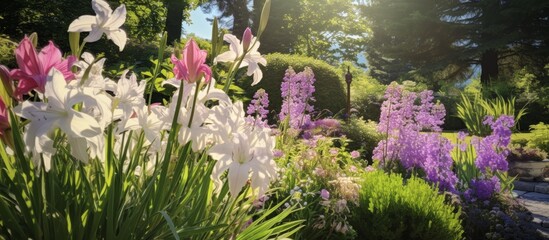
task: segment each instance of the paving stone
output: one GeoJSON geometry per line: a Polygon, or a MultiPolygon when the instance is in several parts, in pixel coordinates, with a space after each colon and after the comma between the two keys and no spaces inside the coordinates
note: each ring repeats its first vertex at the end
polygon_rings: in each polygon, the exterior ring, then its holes
{"type": "Polygon", "coordinates": [[[536,184],[532,182],[516,181],[514,183],[514,189],[522,191],[533,192],[536,184]]]}
{"type": "Polygon", "coordinates": [[[541,202],[545,202],[546,207],[549,209],[549,194],[545,194],[533,192],[529,192],[520,196],[521,198],[541,202]]]}
{"type": "Polygon", "coordinates": [[[541,183],[536,185],[534,191],[535,189],[535,192],[541,193],[545,193],[545,194],[549,193],[549,183],[541,183]]]}

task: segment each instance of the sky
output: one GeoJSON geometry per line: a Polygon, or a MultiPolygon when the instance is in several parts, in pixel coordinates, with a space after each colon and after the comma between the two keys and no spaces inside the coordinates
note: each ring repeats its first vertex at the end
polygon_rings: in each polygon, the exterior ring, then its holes
{"type": "MultiPolygon", "coordinates": [[[[208,14],[204,13],[200,7],[190,12],[191,24],[184,22],[183,25],[184,34],[192,33],[201,38],[207,39],[211,39],[211,34],[212,24],[206,18],[213,18],[214,14],[219,15],[217,11],[213,10],[212,12],[208,14]]],[[[358,63],[367,63],[367,62],[363,54],[360,54],[358,58],[358,63]]]]}
{"type": "Polygon", "coordinates": [[[211,22],[207,22],[207,18],[213,18],[213,11],[209,14],[205,14],[200,7],[190,12],[192,22],[190,25],[184,21],[183,25],[183,29],[185,34],[193,33],[200,38],[211,39],[211,34],[212,26],[211,22]]]}

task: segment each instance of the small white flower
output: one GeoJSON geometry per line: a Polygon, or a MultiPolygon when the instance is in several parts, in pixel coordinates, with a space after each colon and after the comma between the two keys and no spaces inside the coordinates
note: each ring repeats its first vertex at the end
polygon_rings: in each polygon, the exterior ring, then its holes
{"type": "Polygon", "coordinates": [[[108,4],[108,3],[102,0],[92,0],[92,6],[97,16],[87,15],[81,16],[70,24],[68,32],[90,32],[88,36],[83,40],[86,42],[94,42],[100,39],[103,33],[117,45],[122,52],[127,41],[127,34],[120,28],[125,21],[127,12],[124,4],[121,5],[113,11],[108,4]]]}
{"type": "Polygon", "coordinates": [[[122,73],[122,75],[118,81],[116,87],[113,92],[114,92],[115,96],[114,98],[117,105],[116,107],[122,111],[122,122],[126,121],[138,110],[145,106],[145,99],[143,98],[146,85],[145,81],[143,80],[138,83],[136,75],[132,73],[129,78],[126,77],[128,72],[127,70],[122,73]]]}
{"type": "Polygon", "coordinates": [[[233,62],[238,61],[243,56],[242,62],[238,68],[242,68],[247,66],[247,75],[249,76],[254,75],[253,79],[252,86],[260,82],[263,76],[263,74],[258,64],[264,65],[265,67],[267,63],[265,58],[261,56],[258,50],[260,43],[256,38],[251,35],[251,30],[247,28],[243,36],[243,41],[238,40],[237,37],[231,34],[224,34],[224,40],[230,44],[230,51],[225,52],[217,56],[214,60],[214,65],[218,62],[233,62]],[[244,53],[246,53],[244,57],[244,53]]]}
{"type": "Polygon", "coordinates": [[[76,87],[88,87],[95,88],[98,92],[107,90],[112,91],[116,88],[116,83],[108,78],[104,78],[102,74],[106,58],[102,58],[94,63],[88,73],[87,79],[85,79],[83,83],[81,82],[84,74],[90,66],[95,60],[95,58],[91,53],[85,52],[81,55],[82,59],[74,64],[79,70],[75,75],[76,79],[69,84],[76,87]]]}

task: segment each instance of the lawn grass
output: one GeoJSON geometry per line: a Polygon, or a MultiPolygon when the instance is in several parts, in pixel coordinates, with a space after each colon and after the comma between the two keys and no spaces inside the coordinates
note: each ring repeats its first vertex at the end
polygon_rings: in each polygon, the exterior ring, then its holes
{"type": "MultiPolygon", "coordinates": [[[[534,135],[531,133],[513,133],[511,136],[512,143],[513,142],[522,141],[520,142],[526,141],[526,142],[534,135]]],[[[448,139],[453,143],[455,144],[457,139],[457,132],[442,132],[442,136],[443,136],[448,139]]],[[[469,135],[466,139],[466,142],[469,143],[471,138],[469,135]]]]}

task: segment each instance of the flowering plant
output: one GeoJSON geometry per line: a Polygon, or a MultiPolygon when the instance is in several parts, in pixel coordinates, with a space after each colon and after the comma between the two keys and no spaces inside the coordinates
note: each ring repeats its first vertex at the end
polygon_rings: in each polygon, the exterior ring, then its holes
{"type": "MultiPolygon", "coordinates": [[[[15,51],[19,67],[7,73],[2,66],[2,84],[0,100],[0,169],[0,185],[5,189],[0,192],[0,210],[3,217],[0,223],[0,236],[19,239],[100,238],[190,238],[223,239],[232,238],[257,239],[271,236],[288,237],[301,221],[292,221],[282,226],[276,225],[295,209],[291,207],[277,215],[271,214],[284,203],[260,210],[252,210],[252,203],[266,192],[271,181],[276,178],[277,170],[273,160],[274,139],[267,127],[249,124],[246,120],[242,103],[231,101],[226,92],[215,88],[216,81],[211,76],[211,67],[204,63],[208,54],[199,48],[193,40],[189,40],[182,52],[171,56],[174,78],[164,80],[164,84],[172,84],[177,90],[167,104],[154,103],[147,105],[144,96],[147,86],[155,82],[138,81],[137,76],[127,71],[116,81],[103,77],[104,58],[86,52],[81,54],[85,43],[99,40],[103,34],[123,50],[127,39],[124,31],[120,29],[127,13],[123,4],[114,10],[104,0],[92,0],[92,6],[97,16],[80,16],[69,26],[72,52],[66,59],[52,41],[37,54],[31,38],[25,37],[15,51]],[[90,32],[82,44],[77,41],[80,32],[90,32]]],[[[232,68],[236,69],[251,50],[247,49],[233,59],[232,68]]],[[[260,41],[253,39],[247,43],[257,47],[260,41]]],[[[164,50],[162,43],[159,51],[160,61],[164,50]]],[[[264,11],[262,19],[268,15],[268,11],[264,11]]],[[[265,10],[271,4],[267,0],[265,10]]],[[[256,68],[252,73],[260,75],[256,68]]],[[[255,52],[252,59],[258,59],[255,52]]]]}

